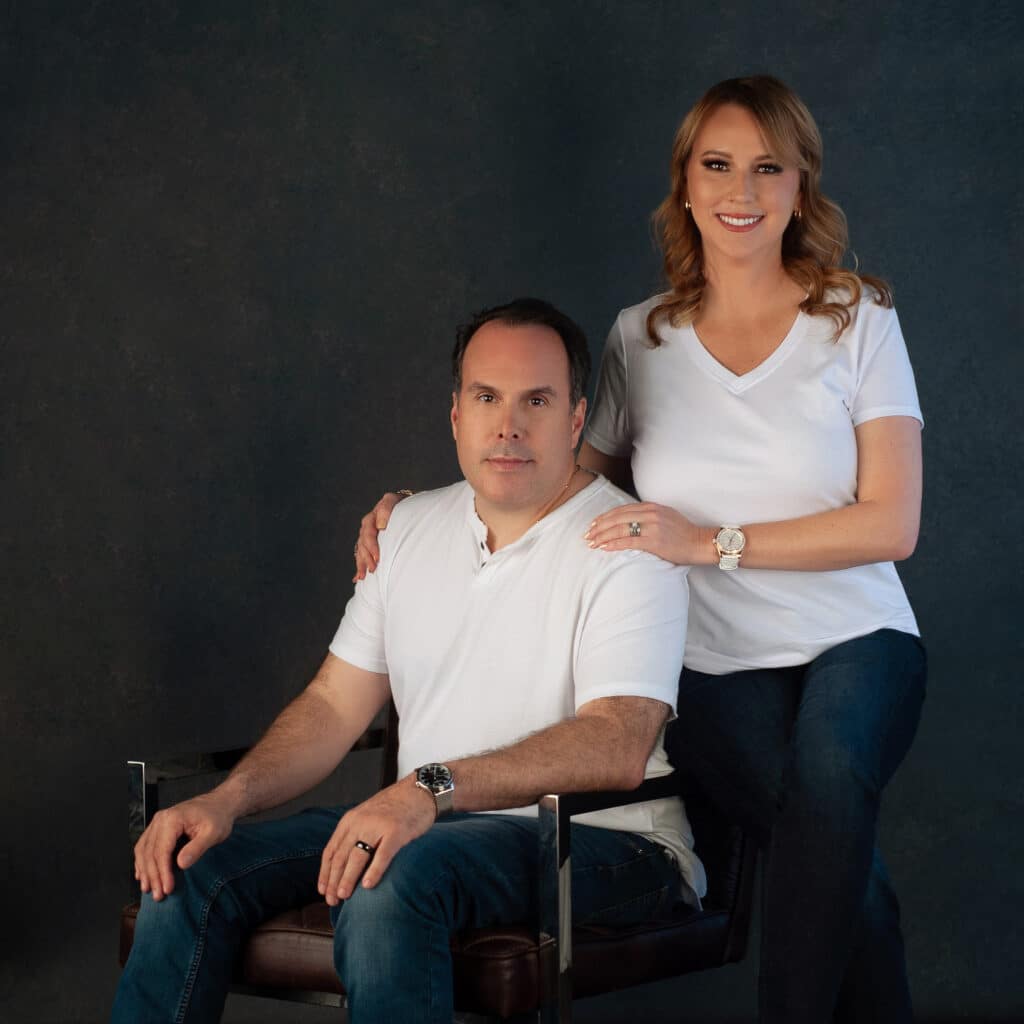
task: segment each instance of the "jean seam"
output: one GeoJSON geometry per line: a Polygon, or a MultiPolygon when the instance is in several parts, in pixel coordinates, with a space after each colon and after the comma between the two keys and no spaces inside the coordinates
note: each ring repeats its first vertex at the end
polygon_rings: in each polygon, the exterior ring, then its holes
{"type": "Polygon", "coordinates": [[[226,885],[262,868],[275,864],[302,859],[322,854],[321,848],[311,848],[300,852],[262,859],[229,876],[216,878],[204,901],[199,927],[195,952],[187,976],[176,1016],[176,1024],[184,1024],[189,1007],[199,969],[205,948],[205,942],[209,913],[213,903],[226,885]]]}
{"type": "Polygon", "coordinates": [[[592,864],[588,866],[576,869],[574,873],[582,877],[586,877],[593,873],[616,870],[622,868],[629,868],[641,862],[649,861],[654,858],[663,856],[663,848],[659,847],[655,849],[634,851],[634,856],[611,863],[592,864]]]}
{"type": "Polygon", "coordinates": [[[630,907],[643,905],[648,903],[652,904],[651,910],[663,901],[670,891],[670,886],[664,885],[619,903],[607,906],[581,919],[577,923],[584,924],[592,922],[600,923],[600,919],[606,915],[616,915],[630,907]]]}

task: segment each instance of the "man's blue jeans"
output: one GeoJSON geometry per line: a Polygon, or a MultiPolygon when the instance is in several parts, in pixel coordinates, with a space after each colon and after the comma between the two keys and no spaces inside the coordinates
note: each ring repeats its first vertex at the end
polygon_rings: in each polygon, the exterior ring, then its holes
{"type": "MultiPolygon", "coordinates": [[[[360,888],[331,914],[335,929],[335,965],[347,993],[352,1024],[450,1024],[454,1012],[449,934],[463,928],[536,921],[538,844],[537,819],[515,815],[463,814],[444,819],[398,853],[379,884],[370,890],[360,888]]],[[[116,996],[112,1019],[115,1024],[139,1024],[213,1022],[220,1018],[237,955],[246,932],[271,915],[319,899],[316,889],[321,853],[345,808],[315,809],[279,821],[237,826],[228,840],[210,850],[186,872],[175,869],[175,891],[159,903],[144,895],[136,927],[135,941],[116,996]]],[[[629,833],[572,825],[572,887],[575,919],[624,924],[666,915],[689,890],[662,847],[629,833]]]]}
{"type": "Polygon", "coordinates": [[[716,803],[760,838],[765,851],[759,996],[760,1024],[825,1024],[832,1020],[853,1024],[904,1024],[912,1019],[897,901],[875,843],[881,792],[904,757],[915,735],[925,691],[925,651],[916,637],[898,631],[882,630],[838,645],[806,665],[715,676],[683,669],[677,716],[665,735],[668,755],[716,803]]]}

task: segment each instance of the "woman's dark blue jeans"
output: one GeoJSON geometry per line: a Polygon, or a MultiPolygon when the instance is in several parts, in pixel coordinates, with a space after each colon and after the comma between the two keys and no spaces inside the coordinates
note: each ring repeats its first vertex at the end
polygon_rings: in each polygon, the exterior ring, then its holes
{"type": "Polygon", "coordinates": [[[759,983],[759,1024],[826,1024],[830,1021],[881,1024],[904,1024],[913,1020],[897,902],[875,842],[881,792],[909,749],[916,731],[925,691],[926,657],[920,641],[913,635],[886,629],[837,645],[806,665],[714,675],[683,669],[676,721],[669,727],[665,744],[670,758],[724,812],[753,832],[764,849],[763,902],[759,983]]]}

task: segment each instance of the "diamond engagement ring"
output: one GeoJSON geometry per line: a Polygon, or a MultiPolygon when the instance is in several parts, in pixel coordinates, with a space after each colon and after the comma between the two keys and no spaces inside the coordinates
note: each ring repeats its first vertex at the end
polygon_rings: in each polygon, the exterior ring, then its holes
{"type": "Polygon", "coordinates": [[[641,534],[641,524],[637,521],[632,521],[628,524],[629,528],[629,537],[639,537],[641,534]]]}

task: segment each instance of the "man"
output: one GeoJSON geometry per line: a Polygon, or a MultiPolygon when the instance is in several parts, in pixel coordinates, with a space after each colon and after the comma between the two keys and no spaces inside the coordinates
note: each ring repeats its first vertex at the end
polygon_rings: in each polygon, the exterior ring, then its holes
{"type": "MultiPolygon", "coordinates": [[[[133,948],[114,1005],[115,1022],[215,1021],[221,1013],[236,952],[246,931],[268,916],[322,895],[333,910],[336,964],[354,1024],[415,1020],[450,1023],[453,1010],[449,936],[453,930],[528,919],[534,916],[537,826],[531,805],[543,792],[634,788],[647,775],[668,771],[660,736],[674,704],[682,653],[687,599],[685,571],[641,552],[592,552],[582,536],[596,514],[629,500],[627,495],[575,466],[574,453],[584,421],[588,357],[585,337],[570,319],[540,300],[520,300],[480,314],[457,335],[451,424],[465,481],[403,501],[384,533],[377,572],[359,582],[319,673],[220,787],[157,815],[136,846],[136,870],[144,895],[133,948]],[[401,719],[398,782],[345,812],[318,808],[281,821],[235,826],[236,819],[302,794],[332,771],[390,696],[401,719]]],[[[661,800],[584,816],[573,827],[573,892],[577,918],[623,923],[667,911],[678,899],[696,904],[705,882],[679,800],[661,800]]]]}

